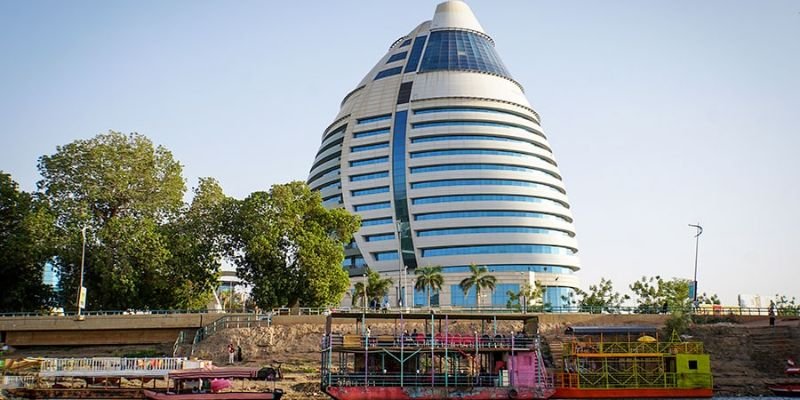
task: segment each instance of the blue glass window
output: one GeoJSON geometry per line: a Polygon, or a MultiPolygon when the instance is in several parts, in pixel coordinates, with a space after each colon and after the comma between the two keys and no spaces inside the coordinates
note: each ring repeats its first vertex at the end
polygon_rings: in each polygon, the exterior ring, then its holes
{"type": "Polygon", "coordinates": [[[395,238],[395,237],[394,233],[390,233],[386,234],[382,234],[370,235],[364,236],[365,240],[368,242],[391,240],[395,238]]]}
{"type": "Polygon", "coordinates": [[[337,165],[324,170],[319,172],[313,176],[309,178],[308,182],[310,183],[319,179],[340,175],[340,167],[337,165]]]}
{"type": "Polygon", "coordinates": [[[470,288],[466,295],[459,285],[450,285],[451,299],[451,305],[454,306],[464,306],[462,307],[476,306],[476,290],[474,286],[470,288]]]}
{"type": "Polygon", "coordinates": [[[351,191],[351,195],[355,197],[360,196],[376,194],[389,192],[389,187],[387,186],[382,186],[384,187],[379,187],[371,188],[356,190],[351,191]]]}
{"type": "MultiPolygon", "coordinates": [[[[522,264],[515,264],[503,265],[505,264],[493,265],[490,264],[486,265],[488,272],[541,272],[548,273],[571,274],[575,272],[567,267],[544,265],[530,264],[532,265],[522,264]]],[[[453,266],[443,267],[443,273],[467,273],[471,271],[469,266],[464,265],[462,266],[453,266]]]]}
{"type": "Polygon", "coordinates": [[[323,136],[322,142],[323,142],[334,135],[341,133],[345,131],[347,127],[347,123],[329,132],[323,136]]]}
{"type": "Polygon", "coordinates": [[[395,67],[380,71],[375,77],[374,80],[378,80],[387,77],[400,74],[401,73],[403,68],[402,66],[397,66],[399,67],[395,67]]]}
{"type": "MultiPolygon", "coordinates": [[[[409,227],[409,216],[407,200],[406,181],[406,141],[407,109],[396,113],[393,127],[392,150],[392,183],[394,191],[395,216],[398,223],[401,227],[409,227]]],[[[410,229],[400,229],[400,248],[403,259],[403,264],[414,270],[417,265],[413,242],[413,237],[410,233],[410,229]]]]}
{"type": "Polygon", "coordinates": [[[548,185],[526,181],[507,179],[449,179],[445,180],[437,180],[421,182],[416,182],[411,184],[412,189],[434,188],[439,187],[466,186],[508,186],[527,187],[542,188],[554,191],[560,191],[557,189],[548,185]]]}
{"type": "Polygon", "coordinates": [[[442,229],[422,230],[417,232],[417,236],[439,236],[450,235],[473,234],[509,233],[547,234],[567,235],[565,232],[557,230],[540,228],[515,226],[489,226],[487,227],[473,227],[451,228],[442,229]]]}
{"type": "Polygon", "coordinates": [[[483,135],[434,135],[432,136],[428,136],[412,138],[411,143],[418,143],[448,141],[482,140],[487,141],[494,141],[507,142],[522,143],[544,149],[550,151],[547,147],[541,144],[527,140],[520,139],[501,136],[483,135]]]}
{"type": "Polygon", "coordinates": [[[492,43],[486,37],[473,32],[463,31],[435,31],[430,34],[429,42],[424,55],[420,69],[421,72],[440,70],[451,70],[474,71],[490,73],[512,79],[496,52],[492,43]]]}
{"type": "Polygon", "coordinates": [[[503,114],[523,118],[538,124],[537,120],[527,115],[511,111],[499,109],[475,107],[434,107],[432,108],[418,109],[414,110],[414,115],[418,115],[441,113],[466,112],[479,112],[486,113],[503,114]]]}
{"type": "Polygon", "coordinates": [[[438,127],[463,126],[484,126],[502,128],[519,129],[536,134],[544,138],[544,135],[540,132],[532,128],[526,126],[504,122],[490,121],[462,120],[447,120],[443,121],[431,121],[412,123],[412,129],[420,129],[438,127]]]}
{"type": "Polygon", "coordinates": [[[384,163],[388,163],[388,156],[379,157],[357,160],[353,161],[349,161],[350,167],[354,167],[370,165],[384,163]]]}
{"type": "MultiPolygon", "coordinates": [[[[426,290],[422,291],[414,289],[414,307],[427,306],[428,304],[428,292],[431,288],[427,288],[426,290]]],[[[440,305],[439,294],[439,290],[435,290],[431,293],[430,304],[432,306],[436,306],[440,305]]]]}
{"type": "Polygon", "coordinates": [[[445,150],[435,150],[412,152],[409,157],[414,158],[434,157],[443,156],[472,155],[492,155],[533,158],[540,159],[551,164],[551,161],[537,155],[529,154],[520,152],[503,150],[479,149],[447,149],[445,150]]]}
{"type": "Polygon", "coordinates": [[[340,195],[335,195],[335,196],[327,198],[328,199],[323,199],[323,206],[328,207],[330,207],[342,204],[342,196],[340,195]]]}
{"type": "Polygon", "coordinates": [[[410,45],[412,41],[412,39],[408,39],[404,40],[400,46],[399,47],[401,48],[410,45]]]}
{"type": "Polygon", "coordinates": [[[538,218],[552,220],[562,220],[568,222],[566,218],[549,214],[543,213],[523,211],[493,210],[478,210],[474,211],[454,211],[442,212],[419,214],[415,215],[415,220],[431,220],[457,218],[474,218],[497,217],[511,217],[538,218]]]}
{"type": "Polygon", "coordinates": [[[382,142],[380,143],[370,144],[366,145],[354,146],[351,147],[351,152],[355,153],[356,152],[360,152],[374,150],[388,148],[390,143],[386,142],[382,142]]]}
{"type": "Polygon", "coordinates": [[[546,175],[560,180],[558,176],[548,171],[541,170],[534,168],[512,165],[484,163],[466,163],[464,164],[445,164],[417,167],[412,167],[410,170],[411,174],[449,171],[468,170],[498,170],[524,172],[542,176],[546,175]]]}
{"type": "Polygon", "coordinates": [[[366,263],[362,256],[355,256],[353,257],[347,257],[343,260],[342,264],[345,269],[360,268],[365,267],[366,263]]]}
{"type": "Polygon", "coordinates": [[[356,212],[373,210],[390,208],[392,203],[388,202],[366,203],[368,204],[354,205],[354,209],[356,212]]]}
{"type": "Polygon", "coordinates": [[[391,114],[387,114],[383,115],[376,116],[361,118],[357,119],[357,124],[359,125],[371,123],[376,122],[383,121],[391,119],[391,114]]]}
{"type": "Polygon", "coordinates": [[[355,175],[350,176],[350,181],[353,182],[369,180],[375,179],[384,178],[389,176],[388,171],[382,171],[378,172],[372,173],[367,174],[355,175]]]}
{"type": "Polygon", "coordinates": [[[393,221],[392,217],[385,217],[383,218],[365,219],[361,221],[361,225],[362,227],[367,226],[371,226],[387,224],[391,224],[394,222],[393,221]]]}
{"type": "Polygon", "coordinates": [[[509,299],[508,292],[519,293],[520,289],[520,284],[501,284],[496,284],[495,290],[491,292],[491,305],[497,307],[505,307],[507,304],[509,299]]]}
{"type": "Polygon", "coordinates": [[[487,245],[459,246],[435,248],[431,248],[422,250],[422,257],[450,256],[455,255],[497,254],[542,254],[565,255],[574,255],[574,251],[568,248],[559,246],[520,244],[509,244],[507,245],[487,245]]]}
{"type": "Polygon", "coordinates": [[[543,301],[545,305],[557,309],[564,309],[570,306],[566,303],[566,299],[574,298],[575,292],[573,288],[565,287],[550,286],[544,288],[543,301]]]}
{"type": "Polygon", "coordinates": [[[312,190],[317,190],[322,191],[326,189],[334,187],[339,188],[341,188],[341,184],[339,180],[336,180],[331,182],[315,188],[312,188],[312,190]]]}
{"type": "Polygon", "coordinates": [[[427,39],[426,35],[416,37],[416,38],[412,47],[411,54],[405,68],[405,73],[413,72],[417,71],[420,60],[427,39]]]}
{"type": "Polygon", "coordinates": [[[377,261],[396,260],[400,259],[399,258],[398,253],[395,251],[389,251],[391,252],[386,252],[372,253],[374,257],[377,261]]]}
{"type": "Polygon", "coordinates": [[[532,196],[512,195],[490,194],[472,194],[470,195],[453,195],[439,196],[423,197],[412,199],[412,204],[430,204],[452,202],[483,201],[515,201],[520,202],[543,203],[551,204],[565,207],[564,205],[553,200],[532,196]]]}
{"type": "Polygon", "coordinates": [[[386,64],[393,62],[405,59],[407,55],[407,51],[405,51],[403,52],[397,53],[393,55],[387,60],[386,64]]]}
{"type": "Polygon", "coordinates": [[[318,160],[313,164],[311,169],[313,170],[326,163],[332,160],[341,158],[341,150],[340,150],[325,156],[325,157],[318,160]]]}
{"type": "Polygon", "coordinates": [[[354,132],[353,134],[353,138],[357,139],[367,137],[374,136],[382,134],[387,134],[390,132],[390,128],[386,127],[388,128],[383,128],[372,130],[358,132],[354,132]]]}

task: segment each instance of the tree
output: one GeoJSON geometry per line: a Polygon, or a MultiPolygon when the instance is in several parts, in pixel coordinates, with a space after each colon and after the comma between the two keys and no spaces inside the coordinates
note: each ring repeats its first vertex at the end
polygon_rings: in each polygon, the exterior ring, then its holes
{"type": "MultiPolygon", "coordinates": [[[[382,278],[379,273],[368,268],[367,269],[367,285],[365,291],[364,283],[363,281],[355,283],[354,288],[353,301],[353,305],[355,305],[361,300],[365,300],[371,303],[380,304],[381,300],[388,294],[393,282],[392,278],[382,278]],[[366,298],[363,296],[366,292],[366,298]]],[[[367,303],[362,303],[365,308],[367,303]]]]}
{"type": "Polygon", "coordinates": [[[774,303],[776,309],[779,316],[796,316],[800,315],[800,307],[796,303],[796,298],[794,297],[789,298],[784,295],[776,294],[775,297],[776,301],[774,303]]]}
{"type": "Polygon", "coordinates": [[[655,313],[662,309],[666,303],[668,311],[681,310],[686,310],[690,307],[691,303],[689,296],[689,290],[690,282],[685,279],[674,278],[668,281],[658,276],[649,278],[643,277],[629,286],[637,297],[637,308],[640,313],[655,313]]]}
{"type": "Polygon", "coordinates": [[[699,304],[714,305],[719,305],[722,303],[717,295],[717,294],[708,295],[704,292],[697,299],[699,304]]]}
{"type": "Polygon", "coordinates": [[[511,309],[519,311],[523,311],[522,305],[525,304],[524,310],[534,311],[541,311],[543,308],[544,287],[540,281],[535,281],[533,286],[526,282],[522,284],[518,292],[507,291],[508,300],[506,306],[511,309]]]}
{"type": "Polygon", "coordinates": [[[469,291],[474,286],[476,290],[476,303],[479,308],[480,306],[480,292],[483,290],[489,290],[491,291],[495,289],[496,279],[493,275],[489,275],[486,266],[478,266],[474,263],[469,266],[471,275],[460,282],[459,285],[466,297],[469,291]]]}
{"type": "Polygon", "coordinates": [[[19,190],[17,183],[7,174],[0,171],[0,294],[0,312],[28,311],[42,308],[52,304],[52,293],[49,287],[43,283],[43,272],[45,264],[52,258],[52,239],[54,235],[53,217],[44,203],[28,193],[19,190]]]}
{"type": "Polygon", "coordinates": [[[431,308],[431,296],[433,291],[441,290],[444,283],[444,277],[442,273],[442,267],[437,265],[438,266],[428,266],[421,268],[415,270],[416,279],[415,286],[415,291],[425,291],[427,295],[427,306],[431,308]]]}
{"type": "Polygon", "coordinates": [[[321,307],[338,304],[349,286],[348,273],[340,266],[344,257],[343,248],[350,240],[359,227],[360,219],[343,209],[328,210],[323,206],[319,192],[311,190],[305,183],[297,181],[286,184],[272,186],[269,192],[255,192],[243,200],[234,203],[228,228],[229,236],[229,253],[236,265],[238,276],[253,286],[251,296],[260,308],[301,304],[312,307],[321,307]]]}
{"type": "Polygon", "coordinates": [[[181,166],[166,148],[154,145],[147,137],[136,133],[126,134],[111,131],[87,140],[80,140],[58,147],[55,154],[39,158],[39,169],[43,178],[37,185],[53,211],[59,236],[56,261],[67,305],[74,304],[78,285],[82,243],[81,230],[87,228],[85,283],[88,289],[88,309],[171,308],[178,306],[199,305],[208,295],[209,277],[215,273],[213,263],[202,263],[193,267],[207,269],[201,272],[174,271],[201,257],[215,257],[212,253],[187,257],[192,251],[181,247],[192,233],[186,226],[178,227],[189,222],[180,215],[185,211],[183,197],[186,190],[181,166]]]}
{"type": "Polygon", "coordinates": [[[600,284],[594,285],[590,285],[588,293],[577,288],[576,292],[581,298],[578,302],[580,311],[598,314],[603,312],[614,313],[618,313],[624,301],[631,298],[627,295],[623,295],[614,291],[612,281],[601,278],[600,284]]]}

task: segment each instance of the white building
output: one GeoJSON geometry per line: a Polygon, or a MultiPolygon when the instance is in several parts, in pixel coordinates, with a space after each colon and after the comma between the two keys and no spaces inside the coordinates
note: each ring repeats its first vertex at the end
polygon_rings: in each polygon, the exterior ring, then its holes
{"type": "MultiPolygon", "coordinates": [[[[577,287],[578,252],[570,207],[561,175],[537,114],[527,100],[520,83],[515,81],[496,53],[493,40],[485,32],[468,6],[459,0],[439,4],[433,17],[393,43],[382,59],[343,100],[339,114],[325,131],[307,183],[320,192],[327,207],[343,207],[362,216],[362,226],[352,246],[347,247],[345,265],[354,278],[361,275],[365,266],[378,271],[412,290],[414,268],[432,265],[443,266],[446,279],[443,289],[434,300],[440,305],[475,305],[475,289],[466,296],[457,286],[472,263],[486,266],[499,281],[490,304],[504,307],[508,290],[518,291],[521,283],[540,281],[546,288],[546,302],[556,306],[577,287]],[[408,267],[408,279],[403,279],[403,267],[408,267]]],[[[425,294],[415,293],[414,304],[425,304],[425,294]]],[[[399,291],[397,287],[388,300],[395,305],[399,291]]],[[[481,299],[481,305],[489,305],[489,299],[481,299]]]]}

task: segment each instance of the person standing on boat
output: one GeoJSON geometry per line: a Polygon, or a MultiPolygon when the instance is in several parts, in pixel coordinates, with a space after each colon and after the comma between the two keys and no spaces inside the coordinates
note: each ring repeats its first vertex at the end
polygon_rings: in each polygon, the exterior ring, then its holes
{"type": "Polygon", "coordinates": [[[228,345],[227,349],[228,353],[228,364],[234,364],[235,358],[235,349],[232,342],[228,345]]]}

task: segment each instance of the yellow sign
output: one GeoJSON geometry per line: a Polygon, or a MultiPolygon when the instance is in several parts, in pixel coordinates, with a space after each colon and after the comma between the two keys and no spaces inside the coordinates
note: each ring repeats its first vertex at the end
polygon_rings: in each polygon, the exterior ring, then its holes
{"type": "Polygon", "coordinates": [[[80,293],[79,306],[80,308],[85,309],[86,307],[86,299],[87,291],[86,287],[81,287],[80,293]]]}

